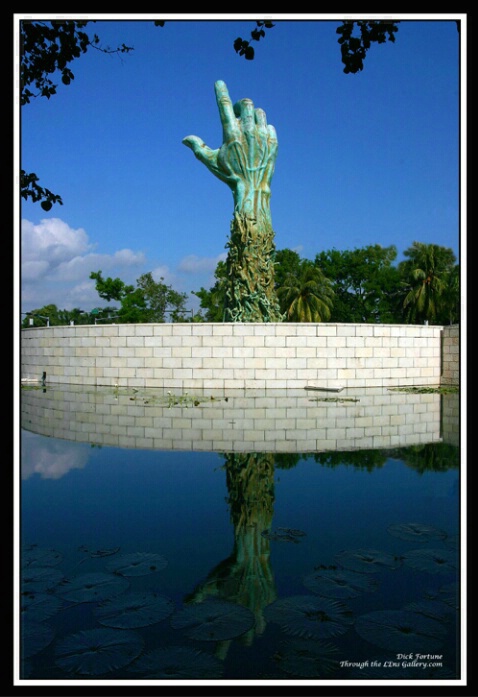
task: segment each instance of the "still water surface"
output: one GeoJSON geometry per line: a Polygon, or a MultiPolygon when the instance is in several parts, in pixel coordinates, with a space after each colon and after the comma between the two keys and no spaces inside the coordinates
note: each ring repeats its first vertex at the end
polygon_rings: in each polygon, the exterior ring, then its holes
{"type": "Polygon", "coordinates": [[[460,490],[458,448],[441,442],[394,449],[316,453],[208,452],[126,449],[58,439],[21,429],[21,678],[40,681],[103,680],[418,680],[460,678],[459,574],[460,490]]]}

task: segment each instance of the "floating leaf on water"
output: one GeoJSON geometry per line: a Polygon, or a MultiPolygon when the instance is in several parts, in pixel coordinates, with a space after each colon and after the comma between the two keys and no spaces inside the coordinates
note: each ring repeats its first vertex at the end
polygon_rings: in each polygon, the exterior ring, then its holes
{"type": "Polygon", "coordinates": [[[53,594],[49,593],[34,593],[30,595],[23,595],[20,600],[21,621],[29,620],[27,621],[42,622],[52,617],[59,612],[63,605],[62,599],[57,597],[53,594]]]}
{"type": "Polygon", "coordinates": [[[376,611],[357,617],[355,624],[355,629],[359,636],[373,644],[389,650],[404,653],[420,652],[425,653],[431,653],[441,648],[447,630],[442,623],[414,612],[402,610],[391,610],[389,611],[376,611]]]}
{"type": "Polygon", "coordinates": [[[143,553],[140,552],[136,553],[125,554],[110,561],[106,566],[107,570],[113,573],[129,577],[146,575],[164,569],[167,565],[167,560],[162,555],[155,553],[143,553]]]}
{"type": "Polygon", "coordinates": [[[133,661],[143,651],[144,641],[139,634],[129,630],[124,630],[100,628],[89,630],[84,630],[66,637],[58,643],[55,649],[56,658],[56,665],[66,672],[81,675],[101,675],[124,667],[133,661]]]}
{"type": "Polygon", "coordinates": [[[275,656],[281,669],[285,672],[291,675],[304,678],[321,678],[331,673],[339,667],[339,663],[337,659],[339,651],[335,645],[321,641],[301,640],[296,640],[282,650],[275,656]]]}
{"type": "Polygon", "coordinates": [[[309,639],[318,639],[327,638],[345,633],[353,622],[353,615],[349,608],[340,601],[324,597],[305,595],[299,595],[280,599],[265,607],[264,612],[265,620],[279,624],[282,630],[288,634],[309,639]]]}
{"type": "Polygon", "coordinates": [[[127,579],[110,574],[100,572],[96,573],[88,573],[76,576],[65,580],[62,588],[57,592],[61,597],[72,602],[92,602],[101,601],[113,598],[119,595],[129,588],[129,583],[127,579]]]}
{"type": "Polygon", "coordinates": [[[54,567],[42,567],[33,565],[22,569],[20,575],[20,588],[22,594],[33,594],[46,591],[55,588],[64,578],[63,573],[58,569],[54,567]]]}
{"type": "Polygon", "coordinates": [[[457,561],[457,554],[453,551],[445,549],[417,549],[404,553],[403,560],[404,564],[419,571],[444,574],[456,571],[457,561]]]}
{"type": "Polygon", "coordinates": [[[282,527],[278,527],[278,531],[282,533],[285,533],[291,536],[296,537],[300,537],[307,536],[305,532],[299,529],[295,528],[282,527]]]}
{"type": "Polygon", "coordinates": [[[161,621],[174,612],[174,604],[171,599],[151,591],[145,592],[126,593],[116,598],[104,601],[95,609],[95,614],[100,624],[111,627],[129,629],[152,625],[161,621]]]}
{"type": "Polygon", "coordinates": [[[175,614],[170,621],[173,629],[183,629],[189,638],[201,640],[218,641],[231,639],[242,635],[255,625],[255,617],[251,610],[243,606],[228,601],[209,599],[202,602],[186,606],[175,614]]]}
{"type": "Polygon", "coordinates": [[[34,656],[48,646],[52,641],[54,637],[54,631],[52,627],[44,622],[27,622],[22,624],[21,633],[21,650],[22,660],[34,656]]]}
{"type": "Polygon", "coordinates": [[[377,590],[379,586],[378,581],[369,574],[360,573],[346,569],[325,569],[321,570],[317,570],[305,576],[303,580],[304,586],[309,590],[319,595],[327,597],[342,599],[352,598],[366,592],[372,592],[377,590]]]}
{"type": "Polygon", "coordinates": [[[263,538],[273,541],[286,542],[299,543],[299,538],[307,535],[304,531],[294,528],[279,527],[275,530],[267,529],[263,530],[261,534],[263,538]]]}
{"type": "Polygon", "coordinates": [[[95,550],[95,551],[84,549],[89,555],[90,557],[95,558],[100,558],[110,556],[117,554],[120,550],[120,546],[114,548],[106,549],[95,550]]]}
{"type": "Polygon", "coordinates": [[[31,545],[22,548],[21,557],[21,563],[24,568],[32,566],[47,567],[56,566],[63,560],[63,555],[58,551],[53,549],[37,547],[36,545],[31,545]]]}
{"type": "Polygon", "coordinates": [[[412,541],[424,542],[428,542],[431,540],[446,540],[447,534],[445,531],[426,525],[418,523],[403,523],[390,525],[387,529],[390,534],[401,539],[412,541]]]}
{"type": "Polygon", "coordinates": [[[337,563],[350,570],[362,573],[376,573],[384,570],[397,569],[401,564],[401,560],[394,555],[383,551],[372,549],[358,549],[356,550],[346,550],[339,553],[335,556],[337,563]]]}
{"type": "Polygon", "coordinates": [[[141,673],[144,679],[217,679],[222,677],[224,667],[222,662],[217,657],[189,647],[174,646],[151,650],[138,658],[128,669],[133,672],[141,673]]]}
{"type": "Polygon", "coordinates": [[[424,600],[409,603],[403,607],[403,610],[414,612],[437,621],[445,622],[453,618],[455,614],[453,609],[445,602],[437,600],[424,600]]]}

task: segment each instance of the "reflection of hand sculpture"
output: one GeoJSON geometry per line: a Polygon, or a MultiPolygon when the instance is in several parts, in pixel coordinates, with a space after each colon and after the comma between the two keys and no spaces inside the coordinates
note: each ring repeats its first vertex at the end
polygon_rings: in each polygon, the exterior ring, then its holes
{"type": "Polygon", "coordinates": [[[259,220],[263,217],[270,222],[270,183],[273,175],[278,146],[277,136],[273,126],[267,125],[265,112],[261,109],[255,109],[251,99],[241,99],[233,107],[226,84],[222,81],[216,81],[215,90],[223,131],[223,144],[220,149],[212,150],[197,136],[189,136],[183,139],[183,143],[192,149],[197,159],[204,163],[213,174],[230,187],[233,193],[235,213],[259,220]]]}
{"type": "MultiPolygon", "coordinates": [[[[274,453],[227,453],[225,466],[231,516],[234,527],[234,548],[232,554],[211,570],[205,582],[201,583],[187,598],[186,602],[202,602],[208,595],[231,601],[248,608],[254,613],[256,621],[255,627],[241,638],[244,643],[251,644],[255,634],[261,634],[265,631],[264,608],[276,599],[276,593],[272,569],[270,563],[270,541],[260,533],[271,527],[273,515],[274,489],[274,453]]],[[[227,646],[222,646],[223,650],[227,651],[227,646]]]]}

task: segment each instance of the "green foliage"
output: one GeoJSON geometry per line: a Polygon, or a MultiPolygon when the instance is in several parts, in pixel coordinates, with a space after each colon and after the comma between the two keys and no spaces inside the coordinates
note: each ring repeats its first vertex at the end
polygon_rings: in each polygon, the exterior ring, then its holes
{"type": "Polygon", "coordinates": [[[89,278],[96,281],[96,289],[100,297],[108,301],[114,300],[119,302],[126,294],[130,293],[134,290],[134,286],[126,286],[124,282],[119,278],[113,279],[110,277],[103,279],[101,270],[97,272],[91,272],[89,278]]]}
{"type": "MultiPolygon", "coordinates": [[[[415,305],[414,288],[420,290],[423,284],[417,282],[416,277],[422,280],[423,274],[412,273],[420,264],[428,268],[430,258],[434,260],[434,273],[440,276],[440,292],[432,297],[436,314],[434,321],[439,324],[455,323],[459,321],[460,296],[460,267],[454,263],[455,257],[451,249],[433,245],[415,243],[403,253],[407,260],[396,265],[397,250],[395,246],[385,247],[372,245],[352,250],[341,251],[334,249],[317,254],[314,262],[301,258],[297,252],[287,248],[275,252],[275,264],[274,275],[276,291],[281,302],[281,311],[288,314],[286,321],[320,321],[360,323],[394,323],[421,322],[428,317],[419,316],[421,305],[415,305]]],[[[200,300],[206,321],[223,321],[223,315],[227,270],[225,262],[219,262],[216,269],[214,286],[208,290],[204,288],[194,293],[200,300]]],[[[419,292],[415,294],[418,303],[424,301],[419,292]]]]}
{"type": "Polygon", "coordinates": [[[459,300],[459,276],[455,267],[456,257],[451,249],[432,244],[415,242],[404,253],[406,260],[400,263],[398,267],[402,280],[403,315],[406,322],[413,323],[422,323],[426,321],[432,324],[438,324],[447,323],[451,317],[455,316],[459,300]]]}
{"type": "Polygon", "coordinates": [[[332,282],[334,293],[334,303],[330,320],[334,322],[379,323],[389,323],[397,321],[400,316],[395,312],[396,298],[400,281],[398,271],[392,264],[396,257],[397,251],[395,245],[385,248],[379,245],[373,245],[362,248],[340,251],[333,249],[316,255],[315,262],[332,282]]]}
{"type": "Polygon", "coordinates": [[[90,278],[96,281],[96,289],[100,297],[108,301],[113,300],[120,302],[121,306],[117,313],[120,323],[165,322],[165,314],[170,314],[172,322],[185,321],[187,295],[174,290],[171,286],[165,284],[162,276],[158,282],[154,281],[151,271],[142,275],[137,280],[137,287],[127,285],[119,278],[113,279],[109,277],[104,279],[101,271],[90,273],[90,278]]]}
{"type": "Polygon", "coordinates": [[[411,468],[420,474],[431,471],[436,472],[445,472],[451,469],[458,469],[460,466],[460,448],[450,444],[440,442],[438,443],[427,443],[397,450],[397,456],[404,461],[405,465],[411,468]]]}
{"type": "Polygon", "coordinates": [[[286,316],[286,321],[295,322],[319,322],[326,321],[330,318],[333,301],[333,292],[331,282],[318,267],[308,260],[302,260],[297,273],[289,273],[285,278],[282,286],[277,289],[281,310],[286,316]]]}
{"type": "Polygon", "coordinates": [[[205,312],[205,321],[210,322],[220,322],[224,321],[224,314],[226,301],[227,279],[227,269],[225,261],[219,261],[216,267],[215,274],[215,282],[212,288],[208,290],[202,287],[199,291],[193,291],[193,294],[197,296],[200,300],[200,306],[205,312]]]}
{"type": "Polygon", "coordinates": [[[32,326],[29,319],[33,319],[33,326],[39,327],[42,326],[51,326],[68,325],[72,321],[76,324],[86,324],[89,322],[88,315],[78,308],[75,308],[71,311],[59,309],[55,304],[49,304],[31,311],[22,321],[22,327],[25,328],[32,326]]]}

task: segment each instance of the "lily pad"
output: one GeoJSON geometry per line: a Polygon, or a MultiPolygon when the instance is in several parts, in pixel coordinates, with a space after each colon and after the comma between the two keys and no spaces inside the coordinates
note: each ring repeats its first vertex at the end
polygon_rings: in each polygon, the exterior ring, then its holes
{"type": "Polygon", "coordinates": [[[62,599],[57,597],[53,594],[49,593],[35,593],[30,595],[23,595],[21,598],[21,617],[22,621],[29,620],[27,621],[42,622],[54,616],[59,612],[63,605],[62,599]]]}
{"type": "Polygon", "coordinates": [[[308,639],[322,639],[340,635],[346,632],[353,621],[353,615],[349,608],[341,601],[323,597],[307,595],[299,595],[277,600],[264,608],[264,616],[267,621],[277,623],[285,633],[308,639]]]}
{"type": "Polygon", "coordinates": [[[216,679],[221,678],[224,670],[223,664],[217,657],[189,647],[175,646],[154,649],[141,656],[127,668],[132,672],[141,673],[144,679],[216,679]]]}
{"type": "Polygon", "coordinates": [[[129,588],[129,582],[124,578],[109,574],[99,572],[82,574],[65,580],[63,587],[58,593],[61,597],[72,602],[94,602],[101,601],[113,598],[119,595],[129,588]]]}
{"type": "Polygon", "coordinates": [[[128,577],[139,576],[143,576],[164,569],[167,565],[167,561],[162,555],[155,553],[143,553],[139,552],[122,555],[110,561],[106,566],[107,570],[113,573],[128,577]]]}
{"type": "Polygon", "coordinates": [[[90,630],[84,630],[66,637],[56,645],[55,652],[57,657],[56,663],[64,672],[82,675],[101,675],[124,667],[133,661],[143,650],[144,642],[141,636],[134,631],[102,628],[97,628],[90,630]]]}
{"type": "Polygon", "coordinates": [[[56,587],[64,578],[62,571],[54,567],[44,567],[32,565],[22,569],[20,573],[20,588],[22,594],[33,594],[47,591],[56,587]]]}
{"type": "Polygon", "coordinates": [[[384,570],[389,570],[398,568],[401,564],[401,559],[390,553],[373,549],[359,549],[355,550],[346,550],[339,553],[335,556],[336,562],[343,567],[350,570],[362,573],[377,573],[384,570]]]}
{"type": "Polygon", "coordinates": [[[447,536],[446,532],[431,526],[418,523],[403,523],[390,525],[387,530],[392,535],[401,539],[412,541],[424,542],[428,542],[432,540],[445,540],[447,536]]]}
{"type": "Polygon", "coordinates": [[[255,617],[251,610],[243,606],[227,601],[212,599],[208,599],[200,603],[188,605],[172,616],[170,622],[173,629],[183,629],[189,638],[208,641],[218,641],[231,639],[242,635],[255,625],[255,617]]]}
{"type": "Polygon", "coordinates": [[[374,611],[358,617],[355,623],[355,629],[359,636],[373,644],[392,651],[396,651],[404,654],[413,652],[430,653],[440,649],[447,631],[442,623],[414,612],[403,610],[390,610],[388,611],[374,611]]]}
{"type": "Polygon", "coordinates": [[[444,622],[448,621],[455,616],[455,612],[453,608],[444,601],[434,600],[421,600],[423,601],[410,602],[402,608],[407,611],[411,611],[438,621],[444,622]]]}
{"type": "Polygon", "coordinates": [[[437,574],[444,574],[456,571],[457,563],[457,553],[451,550],[445,549],[417,549],[404,553],[403,558],[403,563],[408,566],[417,570],[437,574]]]}
{"type": "Polygon", "coordinates": [[[290,675],[302,678],[321,678],[331,673],[339,667],[339,663],[337,659],[339,651],[335,645],[321,641],[297,640],[293,644],[278,652],[275,657],[281,669],[290,675]]]}
{"type": "Polygon", "coordinates": [[[261,532],[261,536],[267,539],[272,541],[287,542],[298,543],[301,537],[305,536],[307,534],[303,531],[295,528],[278,527],[276,530],[266,529],[261,532]]]}
{"type": "Polygon", "coordinates": [[[379,586],[378,581],[369,574],[360,573],[346,569],[324,569],[312,572],[304,577],[303,582],[306,588],[315,593],[322,596],[341,599],[353,598],[363,593],[376,591],[379,586]]]}
{"type": "Polygon", "coordinates": [[[95,609],[95,614],[100,624],[111,627],[128,629],[152,625],[161,621],[174,612],[174,604],[171,599],[153,592],[135,593],[126,593],[117,598],[104,601],[95,609]]]}
{"type": "Polygon", "coordinates": [[[63,555],[56,550],[47,548],[38,547],[35,545],[30,545],[23,548],[21,554],[21,563],[23,567],[37,566],[44,567],[57,566],[63,559],[63,555]]]}
{"type": "Polygon", "coordinates": [[[49,645],[52,641],[54,637],[54,631],[51,626],[44,622],[25,622],[22,626],[20,634],[21,634],[21,648],[22,660],[29,658],[37,654],[49,645]]]}

